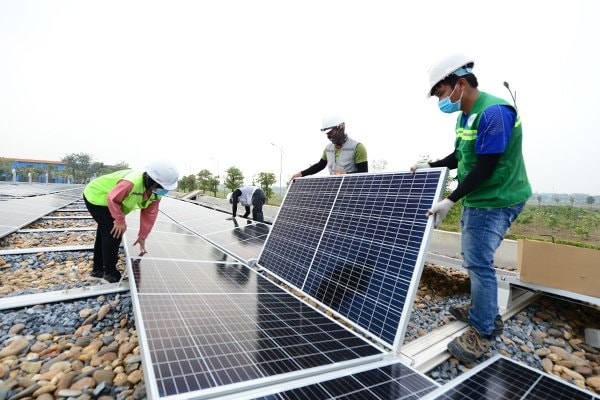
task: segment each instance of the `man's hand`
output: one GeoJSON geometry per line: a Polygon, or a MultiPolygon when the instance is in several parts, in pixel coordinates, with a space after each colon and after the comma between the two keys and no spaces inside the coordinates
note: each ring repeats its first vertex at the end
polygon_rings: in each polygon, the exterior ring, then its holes
{"type": "Polygon", "coordinates": [[[121,238],[121,237],[125,232],[127,228],[127,224],[123,221],[123,223],[114,223],[113,227],[110,232],[113,237],[116,238],[121,238]]]}
{"type": "Polygon", "coordinates": [[[293,179],[302,177],[302,173],[300,172],[296,172],[298,173],[294,173],[291,177],[290,180],[294,180],[293,179]]]}
{"type": "Polygon", "coordinates": [[[448,199],[443,200],[433,205],[431,209],[427,211],[426,215],[428,216],[435,215],[434,227],[438,227],[443,221],[454,204],[454,202],[448,199]]]}
{"type": "Polygon", "coordinates": [[[136,241],[132,244],[135,246],[137,244],[139,244],[140,248],[140,252],[139,256],[142,256],[147,253],[147,251],[145,247],[145,239],[142,239],[138,237],[136,241]]]}
{"type": "Polygon", "coordinates": [[[416,163],[410,167],[410,172],[415,173],[417,169],[420,169],[431,168],[429,163],[416,163]]]}

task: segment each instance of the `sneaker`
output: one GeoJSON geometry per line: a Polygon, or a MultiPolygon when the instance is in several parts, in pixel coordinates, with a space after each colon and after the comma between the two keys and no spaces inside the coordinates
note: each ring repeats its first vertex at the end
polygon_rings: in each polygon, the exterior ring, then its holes
{"type": "Polygon", "coordinates": [[[114,272],[109,274],[107,273],[106,272],[103,276],[103,280],[104,280],[109,283],[116,283],[120,281],[121,279],[121,274],[117,271],[114,272]]]}
{"type": "Polygon", "coordinates": [[[490,342],[481,336],[477,330],[470,326],[469,326],[466,332],[465,332],[460,336],[453,339],[447,346],[449,352],[461,362],[464,364],[473,364],[485,353],[490,349],[490,342]]]}
{"type": "Polygon", "coordinates": [[[92,271],[88,279],[89,280],[95,281],[98,280],[102,280],[103,278],[104,272],[101,270],[92,270],[92,271]]]}
{"type": "MultiPolygon", "coordinates": [[[[469,323],[469,311],[472,305],[468,304],[457,306],[451,306],[449,309],[450,314],[456,318],[457,320],[465,323],[469,323]]],[[[504,325],[501,316],[497,315],[494,322],[494,329],[491,335],[494,336],[499,336],[503,333],[503,329],[504,325]]]]}

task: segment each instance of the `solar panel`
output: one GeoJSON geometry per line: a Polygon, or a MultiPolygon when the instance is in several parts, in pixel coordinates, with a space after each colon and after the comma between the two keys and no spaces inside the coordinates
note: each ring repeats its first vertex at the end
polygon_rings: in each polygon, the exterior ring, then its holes
{"type": "MultiPolygon", "coordinates": [[[[337,378],[324,380],[296,388],[254,398],[258,400],[265,400],[318,399],[322,400],[329,399],[352,399],[385,400],[389,399],[402,400],[416,400],[439,387],[437,383],[408,366],[397,361],[392,364],[345,375],[337,378]]],[[[241,399],[247,397],[237,396],[241,399]]]]}
{"type": "Polygon", "coordinates": [[[504,399],[541,400],[585,400],[599,399],[599,397],[542,372],[508,359],[500,355],[497,355],[426,396],[425,400],[492,399],[500,400],[504,399]]]}
{"type": "Polygon", "coordinates": [[[153,398],[175,395],[195,396],[224,392],[263,385],[268,382],[287,381],[293,376],[315,375],[319,372],[380,359],[384,353],[377,348],[283,290],[247,267],[226,264],[155,260],[142,258],[131,262],[136,320],[145,352],[144,364],[148,366],[147,389],[153,398]]]}
{"type": "Polygon", "coordinates": [[[41,217],[57,209],[65,206],[80,198],[82,194],[82,188],[74,190],[68,190],[63,193],[57,193],[17,199],[12,199],[0,202],[0,237],[5,236],[35,221],[41,217]]]}
{"type": "Polygon", "coordinates": [[[313,177],[298,179],[291,185],[257,263],[296,288],[308,294],[322,304],[337,312],[381,342],[397,350],[403,339],[410,310],[424,260],[426,247],[432,228],[432,221],[425,216],[426,211],[440,198],[445,181],[447,170],[443,168],[420,171],[415,174],[409,173],[356,174],[325,177],[313,177]]]}
{"type": "Polygon", "coordinates": [[[191,203],[166,198],[161,201],[160,211],[172,220],[183,226],[224,250],[235,255],[241,259],[247,261],[257,258],[264,244],[270,228],[269,224],[252,222],[243,218],[230,219],[231,215],[223,212],[217,211],[191,203]]]}

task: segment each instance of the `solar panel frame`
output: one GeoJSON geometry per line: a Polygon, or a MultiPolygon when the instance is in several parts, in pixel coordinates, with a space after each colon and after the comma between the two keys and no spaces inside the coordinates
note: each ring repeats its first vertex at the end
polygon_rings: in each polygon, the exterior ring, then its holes
{"type": "Polygon", "coordinates": [[[442,196],[447,174],[447,168],[433,168],[415,172],[395,172],[375,174],[357,174],[322,177],[308,177],[296,180],[289,189],[266,242],[259,256],[257,264],[286,284],[306,294],[319,304],[345,319],[362,332],[395,352],[401,347],[433,227],[432,218],[425,217],[425,212],[442,196]],[[368,255],[361,260],[357,257],[349,264],[327,270],[327,266],[345,258],[340,255],[354,245],[353,252],[368,255]],[[404,247],[395,245],[414,233],[419,242],[418,248],[411,248],[408,241],[404,247]],[[365,273],[381,273],[380,268],[384,263],[386,270],[377,283],[365,278],[365,273]],[[374,301],[367,302],[358,300],[353,306],[348,298],[360,298],[360,291],[366,291],[374,301]],[[369,265],[365,260],[373,260],[370,247],[380,252],[381,262],[369,265]],[[384,230],[379,226],[370,227],[370,215],[379,216],[384,230]],[[381,234],[375,241],[368,238],[369,231],[381,234]],[[335,304],[336,297],[341,297],[346,304],[335,304]],[[359,238],[356,242],[348,241],[349,237],[359,238]],[[353,283],[354,289],[350,289],[345,283],[353,283]],[[401,215],[393,214],[401,208],[401,215]],[[327,273],[331,277],[325,285],[327,273]],[[380,205],[381,209],[375,209],[374,205],[380,205]],[[348,227],[359,227],[352,231],[348,227]],[[404,282],[399,286],[398,278],[404,282]],[[347,209],[338,212],[339,207],[347,209]],[[321,271],[318,277],[314,271],[321,271]],[[399,250],[404,252],[400,257],[399,250]]]}
{"type": "Polygon", "coordinates": [[[397,358],[389,358],[385,360],[322,374],[318,376],[299,379],[281,384],[270,385],[265,387],[246,391],[232,395],[221,397],[221,400],[263,400],[320,399],[362,399],[375,400],[392,399],[415,400],[440,387],[438,383],[397,358]]]}

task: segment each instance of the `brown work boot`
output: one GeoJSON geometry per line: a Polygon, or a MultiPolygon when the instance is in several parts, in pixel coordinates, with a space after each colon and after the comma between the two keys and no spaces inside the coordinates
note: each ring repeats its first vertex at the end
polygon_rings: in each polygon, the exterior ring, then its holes
{"type": "MultiPolygon", "coordinates": [[[[451,306],[449,309],[450,314],[456,318],[457,320],[465,323],[469,323],[469,313],[471,306],[470,302],[466,304],[451,306]]],[[[503,329],[504,325],[501,316],[497,315],[494,322],[494,329],[491,335],[494,336],[499,336],[503,333],[503,329]]]]}
{"type": "Polygon", "coordinates": [[[469,326],[466,332],[465,332],[459,337],[454,338],[448,345],[448,349],[451,354],[464,364],[473,364],[486,352],[490,349],[490,342],[481,336],[477,330],[470,326],[469,326]]]}

